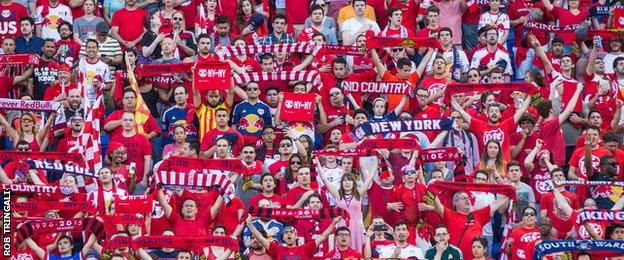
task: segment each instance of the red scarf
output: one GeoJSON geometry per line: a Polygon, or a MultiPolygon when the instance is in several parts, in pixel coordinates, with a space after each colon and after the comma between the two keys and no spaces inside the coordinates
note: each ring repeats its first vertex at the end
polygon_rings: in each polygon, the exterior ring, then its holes
{"type": "Polygon", "coordinates": [[[190,71],[192,67],[197,63],[194,62],[182,62],[184,63],[162,64],[142,64],[136,67],[135,72],[136,76],[142,77],[151,76],[157,76],[165,74],[180,73],[186,73],[190,71]]]}
{"type": "MultiPolygon", "coordinates": [[[[102,186],[101,182],[98,188],[97,207],[97,212],[101,215],[106,215],[105,201],[103,185],[102,186]]],[[[111,185],[112,186],[111,190],[114,201],[117,194],[116,186],[113,181],[111,185]]]]}
{"type": "Polygon", "coordinates": [[[44,212],[51,209],[58,210],[72,210],[85,211],[91,213],[95,210],[94,205],[90,202],[21,202],[13,204],[13,210],[16,211],[41,212],[44,212]]]}
{"type": "Polygon", "coordinates": [[[81,154],[75,153],[52,152],[18,151],[10,150],[12,151],[0,150],[0,161],[7,161],[9,160],[14,161],[28,159],[56,160],[61,160],[66,162],[71,161],[79,164],[80,165],[85,165],[85,159],[81,154]]]}
{"type": "Polygon", "coordinates": [[[319,210],[299,209],[275,209],[271,208],[255,207],[251,206],[248,211],[249,214],[253,216],[268,219],[274,219],[282,221],[290,222],[294,220],[310,219],[314,220],[331,219],[338,217],[342,217],[348,224],[350,216],[347,211],[341,208],[335,207],[324,208],[319,210]]]}
{"type": "Polygon", "coordinates": [[[3,184],[0,186],[0,190],[10,190],[14,192],[25,193],[30,193],[35,194],[39,193],[52,194],[61,194],[66,196],[74,193],[74,188],[70,186],[64,185],[41,185],[19,184],[3,184]]]}
{"type": "Polygon", "coordinates": [[[525,28],[537,31],[544,32],[564,33],[565,32],[574,32],[579,25],[578,24],[574,25],[568,25],[562,28],[562,27],[555,25],[550,25],[538,22],[532,21],[527,21],[523,24],[525,28]]]}
{"type": "Polygon", "coordinates": [[[422,162],[427,162],[450,161],[457,162],[463,160],[461,155],[456,147],[448,147],[444,148],[432,148],[419,151],[419,157],[422,162]]]}
{"type": "Polygon", "coordinates": [[[0,65],[39,65],[41,61],[40,60],[38,56],[34,54],[7,54],[3,55],[0,55],[0,65]]]}
{"type": "Polygon", "coordinates": [[[217,236],[195,237],[160,236],[144,236],[133,239],[127,236],[119,236],[107,241],[106,249],[125,247],[131,247],[135,249],[142,248],[168,248],[185,249],[199,252],[204,248],[210,246],[218,246],[235,251],[238,246],[237,240],[228,236],[217,236]]]}
{"type": "Polygon", "coordinates": [[[184,172],[188,172],[192,170],[207,169],[215,170],[228,171],[235,172],[241,174],[246,174],[248,169],[243,164],[239,159],[227,159],[219,160],[213,159],[191,158],[181,157],[177,156],[173,156],[164,160],[160,165],[157,170],[157,172],[166,171],[184,172]]]}
{"type": "Polygon", "coordinates": [[[350,46],[325,45],[324,45],[320,51],[320,53],[321,53],[325,55],[339,55],[360,56],[364,56],[364,57],[368,56],[367,51],[366,53],[366,48],[362,47],[350,46]]]}
{"type": "Polygon", "coordinates": [[[376,36],[372,37],[367,37],[366,48],[376,48],[399,47],[399,46],[407,48],[421,48],[434,47],[437,49],[443,49],[441,43],[435,38],[419,37],[421,38],[405,38],[383,37],[378,37],[376,36]]]}
{"type": "Polygon", "coordinates": [[[452,83],[447,85],[446,89],[445,100],[444,102],[448,104],[450,103],[450,99],[454,94],[461,93],[474,92],[499,91],[498,95],[501,102],[505,101],[511,98],[510,96],[514,91],[518,91],[532,95],[539,91],[539,89],[530,83],[526,82],[510,82],[506,83],[480,83],[476,84],[466,83],[452,83]]]}
{"type": "Polygon", "coordinates": [[[42,221],[31,221],[30,223],[32,226],[34,233],[39,234],[46,234],[58,232],[78,232],[82,231],[82,227],[84,220],[82,219],[66,219],[68,220],[60,219],[46,219],[42,221]]]}
{"type": "Polygon", "coordinates": [[[401,139],[366,139],[361,142],[363,143],[358,144],[357,149],[365,150],[382,149],[405,149],[420,150],[420,146],[418,141],[413,139],[407,138],[401,139]]]}
{"type": "Polygon", "coordinates": [[[153,206],[154,194],[147,195],[139,195],[120,197],[115,197],[115,214],[131,214],[133,215],[137,213],[144,214],[149,214],[153,211],[153,206]]]}

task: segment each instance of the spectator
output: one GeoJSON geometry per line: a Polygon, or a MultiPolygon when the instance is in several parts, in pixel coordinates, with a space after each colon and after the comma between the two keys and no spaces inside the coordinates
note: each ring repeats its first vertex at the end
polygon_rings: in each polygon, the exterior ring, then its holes
{"type": "Polygon", "coordinates": [[[379,257],[384,258],[403,258],[414,257],[418,259],[425,259],[425,258],[422,252],[419,248],[408,242],[408,238],[410,234],[407,223],[399,221],[394,224],[394,244],[386,245],[388,246],[378,247],[379,257]]]}
{"type": "Polygon", "coordinates": [[[85,0],[83,4],[84,16],[79,17],[74,20],[73,27],[73,39],[81,45],[83,45],[87,38],[95,38],[97,34],[97,25],[101,22],[105,22],[105,20],[100,17],[95,15],[96,11],[96,2],[93,0],[85,0]]]}
{"type": "Polygon", "coordinates": [[[148,180],[143,178],[151,168],[152,160],[152,148],[146,136],[142,134],[138,134],[136,130],[136,121],[133,113],[126,111],[121,116],[120,122],[122,130],[111,137],[111,142],[115,141],[120,143],[127,149],[129,157],[128,158],[128,162],[130,163],[134,162],[137,166],[137,175],[136,179],[145,184],[148,180]]]}
{"type": "Polygon", "coordinates": [[[358,251],[350,247],[351,234],[351,230],[346,227],[339,227],[336,231],[337,243],[337,247],[333,250],[326,254],[325,257],[334,258],[338,257],[339,258],[360,258],[364,256],[358,251]]]}
{"type": "Polygon", "coordinates": [[[215,45],[225,46],[229,46],[234,44],[237,39],[241,39],[243,43],[246,43],[245,39],[241,37],[236,37],[232,32],[232,24],[227,16],[222,15],[216,18],[215,29],[209,34],[212,41],[218,43],[215,45]]]}
{"type": "Polygon", "coordinates": [[[50,38],[56,41],[60,40],[59,30],[58,32],[57,27],[63,22],[73,22],[72,12],[68,6],[62,3],[57,0],[48,0],[48,2],[42,5],[38,6],[36,10],[34,15],[36,28],[36,35],[44,39],[50,38]]]}
{"type": "Polygon", "coordinates": [[[443,226],[437,226],[434,230],[434,235],[436,242],[435,247],[431,248],[427,251],[425,255],[426,259],[430,260],[437,259],[461,259],[461,253],[458,248],[454,246],[449,244],[449,235],[448,231],[446,227],[442,225],[443,226]]]}
{"type": "Polygon", "coordinates": [[[334,20],[330,17],[325,17],[325,10],[323,6],[313,4],[310,8],[310,16],[306,20],[303,28],[297,39],[299,42],[312,40],[314,34],[318,32],[322,33],[327,40],[328,45],[339,45],[336,36],[336,25],[334,20]]]}
{"type": "Polygon", "coordinates": [[[295,43],[296,41],[294,37],[285,31],[286,27],[286,16],[278,14],[274,17],[272,25],[273,25],[273,32],[263,38],[261,43],[264,45],[280,44],[284,44],[295,43]]]}
{"type": "Polygon", "coordinates": [[[344,22],[340,23],[340,33],[342,37],[343,45],[355,45],[357,37],[362,34],[369,32],[375,35],[380,32],[380,28],[376,23],[365,16],[366,0],[353,0],[351,4],[355,13],[354,17],[344,20],[344,22]]]}
{"type": "Polygon", "coordinates": [[[260,90],[257,83],[251,82],[246,85],[246,96],[245,100],[234,107],[232,118],[233,127],[245,136],[256,137],[260,137],[262,133],[261,131],[265,126],[272,125],[272,120],[270,116],[270,110],[268,106],[259,100],[260,90]]]}
{"type": "Polygon", "coordinates": [[[56,42],[56,49],[58,50],[55,56],[58,61],[66,64],[73,68],[77,62],[79,53],[81,46],[78,42],[74,41],[73,36],[72,27],[71,23],[67,22],[62,22],[58,27],[58,31],[60,35],[60,40],[56,42]]]}
{"type": "Polygon", "coordinates": [[[120,9],[111,16],[110,24],[112,28],[111,35],[114,38],[121,44],[127,48],[135,47],[139,43],[144,32],[143,24],[135,22],[138,21],[143,21],[144,17],[148,16],[147,12],[136,5],[137,1],[135,0],[126,0],[124,8],[120,9]]]}
{"type": "Polygon", "coordinates": [[[502,13],[500,9],[501,5],[501,0],[489,0],[488,2],[489,8],[488,12],[482,13],[479,21],[478,28],[486,27],[492,28],[496,28],[498,32],[498,43],[503,44],[506,42],[509,34],[510,25],[510,21],[509,17],[506,13],[502,13]]]}
{"type": "MultiPolygon", "coordinates": [[[[130,88],[126,88],[123,92],[123,109],[116,110],[107,117],[104,125],[103,129],[111,133],[111,136],[115,136],[120,134],[123,130],[123,122],[122,118],[124,113],[136,113],[137,105],[137,94],[134,90],[130,88]]],[[[153,139],[159,135],[161,131],[159,126],[155,119],[150,115],[144,122],[140,122],[136,123],[141,131],[139,134],[143,135],[149,140],[153,139]]]]}
{"type": "Polygon", "coordinates": [[[79,70],[84,76],[82,83],[86,94],[83,98],[88,98],[88,102],[92,103],[96,100],[96,96],[100,89],[110,89],[111,84],[110,73],[108,65],[98,58],[99,49],[99,42],[94,39],[88,39],[85,44],[85,50],[86,56],[80,59],[78,66],[79,70]],[[105,84],[105,86],[101,85],[105,84]]]}
{"type": "Polygon", "coordinates": [[[26,16],[19,19],[20,25],[20,30],[21,36],[16,37],[16,51],[18,54],[23,53],[31,53],[41,55],[44,41],[42,38],[36,35],[33,30],[35,29],[35,22],[33,18],[26,16]]]}
{"type": "MultiPolygon", "coordinates": [[[[215,31],[215,27],[218,27],[218,21],[219,16],[216,10],[217,6],[217,0],[206,0],[205,3],[200,3],[201,6],[199,10],[203,10],[204,13],[198,13],[198,15],[195,19],[194,28],[195,35],[204,34],[212,35],[215,31]]],[[[227,17],[226,15],[222,17],[227,17]]]]}
{"type": "MultiPolygon", "coordinates": [[[[21,23],[23,18],[29,17],[29,11],[22,5],[18,2],[10,0],[2,2],[0,5],[0,12],[8,15],[4,15],[0,23],[3,29],[0,33],[0,39],[11,38],[18,38],[21,34],[21,23]]],[[[31,28],[29,35],[32,35],[32,26],[34,26],[34,19],[31,23],[31,28]]],[[[32,36],[27,36],[29,38],[32,36]]]]}
{"type": "Polygon", "coordinates": [[[480,74],[484,75],[490,73],[493,69],[498,67],[504,71],[505,77],[505,81],[508,82],[512,74],[510,56],[498,42],[500,32],[496,28],[490,27],[486,27],[485,31],[484,31],[487,41],[486,45],[476,50],[472,56],[472,59],[470,67],[479,69],[480,74]],[[494,55],[486,55],[489,53],[494,53],[494,55]]]}
{"type": "Polygon", "coordinates": [[[57,71],[60,65],[59,61],[54,59],[54,57],[57,51],[54,40],[50,39],[45,39],[42,48],[42,54],[41,61],[39,65],[35,66],[33,73],[33,81],[32,86],[29,90],[29,94],[33,94],[34,99],[39,100],[43,99],[46,89],[53,83],[57,76],[57,71]]]}

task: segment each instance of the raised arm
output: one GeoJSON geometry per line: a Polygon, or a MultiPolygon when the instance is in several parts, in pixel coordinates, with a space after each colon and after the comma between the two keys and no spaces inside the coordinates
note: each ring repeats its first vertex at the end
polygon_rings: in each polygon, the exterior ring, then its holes
{"type": "Polygon", "coordinates": [[[251,215],[248,215],[246,219],[246,224],[249,230],[254,237],[268,250],[270,246],[270,242],[261,234],[253,224],[251,220],[251,215]]]}
{"type": "Polygon", "coordinates": [[[336,224],[340,221],[340,217],[335,217],[332,222],[325,230],[320,237],[316,238],[315,243],[317,247],[326,240],[333,231],[333,228],[334,230],[336,224]]]}
{"type": "Polygon", "coordinates": [[[340,200],[340,193],[334,188],[330,182],[326,179],[325,174],[322,168],[318,162],[317,159],[313,159],[316,161],[318,176],[320,176],[323,182],[330,193],[336,200],[340,200]]]}
{"type": "Polygon", "coordinates": [[[157,194],[158,200],[167,218],[170,218],[173,209],[172,208],[167,201],[167,200],[162,190],[163,189],[158,189],[158,196],[157,194]]]}
{"type": "Polygon", "coordinates": [[[223,196],[226,196],[224,195],[219,195],[216,200],[212,207],[210,209],[211,219],[215,219],[221,207],[221,205],[223,202],[223,196]]]}
{"type": "Polygon", "coordinates": [[[596,142],[595,138],[589,135],[586,135],[585,142],[584,153],[584,157],[583,164],[586,170],[586,174],[589,179],[590,179],[594,176],[595,172],[595,170],[592,163],[591,147],[594,142],[596,142]]]}
{"type": "Polygon", "coordinates": [[[501,196],[491,204],[490,216],[494,215],[498,210],[509,202],[509,198],[506,196],[501,196]]]}
{"type": "Polygon", "coordinates": [[[560,113],[558,117],[559,121],[560,124],[566,121],[572,112],[577,102],[584,87],[582,83],[578,82],[575,92],[568,103],[565,109],[560,113]]]}
{"type": "Polygon", "coordinates": [[[517,123],[519,123],[518,122],[522,116],[527,110],[530,105],[532,98],[532,96],[528,95],[527,96],[521,106],[516,112],[514,115],[514,122],[517,123]]]}
{"type": "Polygon", "coordinates": [[[386,68],[382,61],[381,60],[376,50],[372,48],[371,53],[371,57],[377,71],[377,76],[381,79],[385,73],[386,72],[386,68]]]}
{"type": "Polygon", "coordinates": [[[572,213],[573,209],[572,208],[568,203],[566,199],[556,187],[553,190],[553,191],[555,199],[555,203],[562,209],[564,213],[566,218],[570,217],[572,213]]]}
{"type": "MultiPolygon", "coordinates": [[[[542,60],[544,67],[544,71],[546,74],[550,74],[553,70],[553,68],[552,64],[548,59],[544,51],[543,50],[541,45],[539,41],[532,35],[528,35],[528,40],[530,44],[536,53],[538,57],[542,60]]],[[[550,1],[548,0],[542,0],[545,1],[550,1]]]]}
{"type": "Polygon", "coordinates": [[[19,133],[11,126],[10,122],[7,121],[3,114],[0,114],[0,125],[4,128],[7,133],[7,135],[11,140],[12,141],[16,143],[19,139],[19,133]]]}
{"type": "Polygon", "coordinates": [[[455,99],[451,99],[451,104],[454,110],[458,112],[459,112],[462,117],[468,124],[469,126],[471,123],[472,117],[467,113],[465,111],[462,107],[455,99]]]}
{"type": "Polygon", "coordinates": [[[426,68],[427,64],[432,56],[434,52],[434,49],[429,47],[426,53],[420,63],[416,69],[416,73],[418,73],[419,77],[423,75],[426,68]]]}
{"type": "Polygon", "coordinates": [[[549,12],[553,10],[554,8],[555,7],[551,4],[550,0],[542,0],[542,2],[547,11],[549,11],[549,12]]]}
{"type": "Polygon", "coordinates": [[[374,178],[374,176],[378,174],[378,164],[375,164],[372,169],[371,171],[364,169],[363,170],[366,174],[366,176],[362,186],[358,189],[359,194],[363,194],[367,192],[367,191],[370,187],[374,178]]]}
{"type": "Polygon", "coordinates": [[[35,241],[30,238],[26,238],[24,241],[29,248],[40,258],[38,259],[44,259],[45,254],[46,254],[45,250],[40,247],[35,241]]]}

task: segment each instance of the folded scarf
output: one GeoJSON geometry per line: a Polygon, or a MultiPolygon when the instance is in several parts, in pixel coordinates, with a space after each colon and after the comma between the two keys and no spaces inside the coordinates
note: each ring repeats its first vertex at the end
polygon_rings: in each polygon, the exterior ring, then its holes
{"type": "Polygon", "coordinates": [[[188,172],[202,170],[207,173],[206,170],[216,170],[233,172],[244,175],[247,174],[248,168],[244,166],[242,162],[238,159],[225,159],[219,160],[213,159],[191,158],[173,156],[164,160],[158,167],[157,172],[163,171],[167,171],[188,172]]]}
{"type": "Polygon", "coordinates": [[[321,50],[320,53],[328,55],[339,55],[360,56],[367,56],[367,52],[365,48],[361,47],[351,46],[327,45],[324,45],[321,50]]]}
{"type": "MultiPolygon", "coordinates": [[[[145,218],[136,216],[137,215],[120,214],[116,212],[116,214],[114,215],[106,215],[102,216],[103,219],[105,223],[110,224],[123,224],[121,225],[135,224],[140,226],[144,226],[145,220],[145,218]]],[[[115,210],[117,211],[117,207],[115,210]]]]}
{"type": "Polygon", "coordinates": [[[310,42],[302,42],[300,43],[283,44],[265,45],[256,45],[234,46],[224,46],[220,48],[215,52],[219,57],[223,59],[238,55],[260,54],[267,53],[298,53],[311,54],[316,55],[319,49],[314,43],[310,42]]]}
{"type": "Polygon", "coordinates": [[[498,92],[497,95],[500,102],[507,102],[511,101],[511,95],[514,91],[518,91],[532,95],[539,91],[535,86],[530,83],[526,82],[510,82],[506,83],[481,83],[477,84],[465,83],[452,83],[447,85],[444,100],[445,104],[450,104],[450,99],[454,94],[472,92],[474,91],[479,92],[484,92],[488,91],[493,92],[498,92]]]}
{"type": "Polygon", "coordinates": [[[299,209],[278,209],[258,207],[251,206],[248,211],[249,214],[255,217],[270,219],[275,219],[279,221],[283,221],[290,222],[294,220],[312,219],[313,220],[332,219],[336,217],[342,217],[347,223],[350,217],[349,213],[345,210],[341,208],[335,207],[324,208],[319,210],[299,209]]]}
{"type": "Polygon", "coordinates": [[[624,211],[618,210],[584,210],[577,215],[577,225],[581,225],[583,223],[590,221],[595,222],[599,222],[603,221],[611,223],[624,224],[624,211]]]}

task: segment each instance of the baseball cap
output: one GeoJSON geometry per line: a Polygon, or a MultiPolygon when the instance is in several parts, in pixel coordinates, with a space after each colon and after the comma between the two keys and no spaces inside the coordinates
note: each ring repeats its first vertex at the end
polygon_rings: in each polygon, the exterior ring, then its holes
{"type": "Polygon", "coordinates": [[[414,166],[410,165],[406,165],[401,168],[401,172],[405,175],[415,174],[416,172],[416,168],[415,170],[414,166]]]}
{"type": "Polygon", "coordinates": [[[559,43],[563,45],[565,45],[562,39],[560,38],[553,38],[551,44],[552,45],[556,44],[554,43],[559,43]]]}
{"type": "Polygon", "coordinates": [[[71,71],[69,67],[70,66],[66,64],[62,64],[58,67],[58,71],[69,72],[71,71]]]}
{"type": "Polygon", "coordinates": [[[110,30],[110,26],[104,21],[100,22],[96,25],[96,32],[99,33],[108,33],[110,30]]]}
{"type": "Polygon", "coordinates": [[[109,154],[113,151],[120,149],[124,149],[125,151],[125,146],[122,144],[118,142],[111,142],[108,147],[107,152],[107,154],[109,154]]]}

